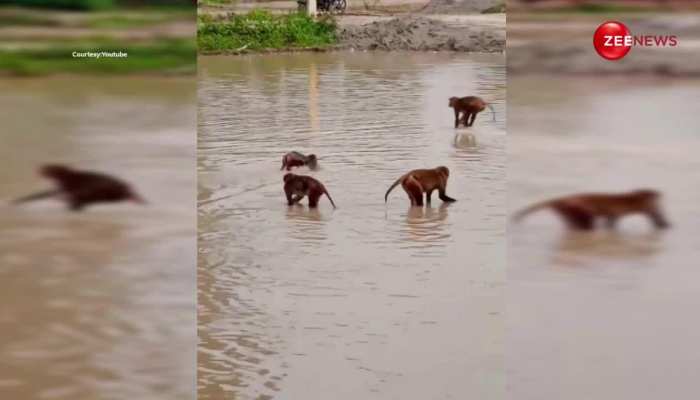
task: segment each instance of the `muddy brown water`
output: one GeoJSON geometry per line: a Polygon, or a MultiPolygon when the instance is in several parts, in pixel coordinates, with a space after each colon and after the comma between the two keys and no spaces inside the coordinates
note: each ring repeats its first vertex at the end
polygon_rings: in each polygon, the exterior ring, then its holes
{"type": "Polygon", "coordinates": [[[195,79],[125,78],[102,77],[93,79],[72,77],[39,79],[0,80],[0,119],[4,122],[0,137],[0,158],[4,163],[0,175],[0,395],[2,399],[63,399],[67,400],[122,399],[190,399],[194,397],[195,321],[195,134],[195,79]],[[97,206],[79,214],[66,212],[62,204],[48,200],[19,208],[6,205],[10,199],[47,188],[49,184],[36,176],[35,169],[44,162],[65,162],[74,166],[113,173],[131,182],[150,204],[143,206],[128,204],[97,206]]]}
{"type": "Polygon", "coordinates": [[[587,234],[566,234],[560,221],[545,211],[509,228],[507,341],[509,397],[521,400],[562,399],[587,400],[683,398],[696,391],[700,328],[695,317],[700,292],[698,266],[700,254],[697,218],[700,201],[700,159],[696,156],[700,143],[697,120],[700,80],[637,78],[546,77],[510,75],[509,84],[509,206],[512,211],[531,202],[573,192],[590,191],[622,191],[640,187],[654,187],[665,193],[664,205],[673,228],[657,234],[641,216],[623,220],[619,231],[587,234]]]}
{"type": "Polygon", "coordinates": [[[503,339],[503,295],[505,264],[505,57],[439,53],[338,53],[199,58],[199,306],[198,394],[200,399],[422,399],[500,398],[504,392],[503,339]],[[297,169],[297,173],[312,175],[324,182],[339,207],[334,211],[325,197],[318,210],[286,205],[282,188],[281,156],[291,150],[318,154],[321,170],[297,169]],[[447,193],[459,201],[446,207],[438,200],[428,209],[411,209],[401,189],[393,191],[386,206],[383,195],[391,183],[409,169],[446,165],[451,171],[447,193]],[[447,99],[453,95],[477,94],[495,102],[497,122],[484,112],[473,128],[455,130],[447,99]]]}

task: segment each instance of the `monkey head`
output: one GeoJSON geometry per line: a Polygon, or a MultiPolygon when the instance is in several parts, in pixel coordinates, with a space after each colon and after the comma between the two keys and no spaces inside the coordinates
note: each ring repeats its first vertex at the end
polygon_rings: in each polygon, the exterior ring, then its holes
{"type": "Polygon", "coordinates": [[[73,170],[68,167],[64,165],[54,164],[47,164],[49,165],[44,165],[40,168],[39,173],[43,176],[47,178],[56,179],[60,180],[72,174],[73,174],[73,170]]]}
{"type": "Polygon", "coordinates": [[[454,108],[459,99],[458,97],[450,97],[449,100],[449,107],[450,107],[454,108]]]}
{"type": "Polygon", "coordinates": [[[314,154],[310,154],[308,157],[308,165],[310,169],[316,169],[318,165],[317,162],[317,156],[314,154]]]}
{"type": "Polygon", "coordinates": [[[440,166],[436,168],[436,171],[440,174],[445,176],[445,178],[448,178],[449,176],[449,170],[447,167],[443,166],[440,166]]]}
{"type": "Polygon", "coordinates": [[[283,177],[283,181],[286,182],[295,177],[296,177],[296,175],[292,173],[286,173],[283,177]]]}

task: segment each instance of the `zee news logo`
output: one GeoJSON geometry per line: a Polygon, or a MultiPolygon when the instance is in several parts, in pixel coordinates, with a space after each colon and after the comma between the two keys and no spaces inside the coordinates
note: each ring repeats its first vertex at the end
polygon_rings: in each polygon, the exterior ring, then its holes
{"type": "Polygon", "coordinates": [[[629,30],[623,23],[616,21],[607,21],[602,24],[596,29],[593,39],[594,48],[600,56],[608,60],[617,60],[625,57],[632,47],[674,47],[678,45],[679,41],[677,35],[632,35],[629,30]]]}

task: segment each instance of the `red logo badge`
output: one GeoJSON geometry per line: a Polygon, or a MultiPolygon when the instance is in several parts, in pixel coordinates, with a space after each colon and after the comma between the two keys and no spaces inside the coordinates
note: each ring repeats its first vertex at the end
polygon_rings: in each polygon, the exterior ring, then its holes
{"type": "Polygon", "coordinates": [[[594,33],[593,42],[595,49],[600,56],[608,60],[617,60],[623,58],[630,50],[633,44],[633,39],[628,28],[623,23],[616,21],[608,21],[600,25],[594,33]]]}

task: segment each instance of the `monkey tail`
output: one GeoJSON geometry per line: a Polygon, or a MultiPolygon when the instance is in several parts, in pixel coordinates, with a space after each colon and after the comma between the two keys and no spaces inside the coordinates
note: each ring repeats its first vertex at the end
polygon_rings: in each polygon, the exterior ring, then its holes
{"type": "Polygon", "coordinates": [[[388,200],[388,196],[391,191],[400,183],[402,182],[402,180],[406,178],[407,174],[406,174],[397,179],[389,188],[385,194],[385,204],[388,200]]]}
{"type": "Polygon", "coordinates": [[[333,200],[325,187],[326,186],[323,186],[323,190],[325,194],[329,199],[334,209],[337,208],[333,200]]]}
{"type": "Polygon", "coordinates": [[[280,171],[285,169],[284,168],[286,167],[286,157],[287,159],[286,154],[284,157],[283,155],[282,163],[282,167],[281,165],[280,171]]]}
{"type": "Polygon", "coordinates": [[[486,105],[492,112],[493,120],[495,123],[496,119],[496,114],[495,110],[491,104],[489,103],[487,103],[486,105]]]}
{"type": "Polygon", "coordinates": [[[60,194],[62,190],[53,189],[55,190],[50,190],[37,193],[19,198],[13,201],[12,200],[12,204],[16,205],[32,201],[53,197],[60,194]]]}
{"type": "Polygon", "coordinates": [[[550,200],[538,203],[537,203],[523,209],[515,213],[511,219],[514,222],[519,222],[526,216],[532,213],[548,207],[549,207],[553,201],[550,200]]]}

